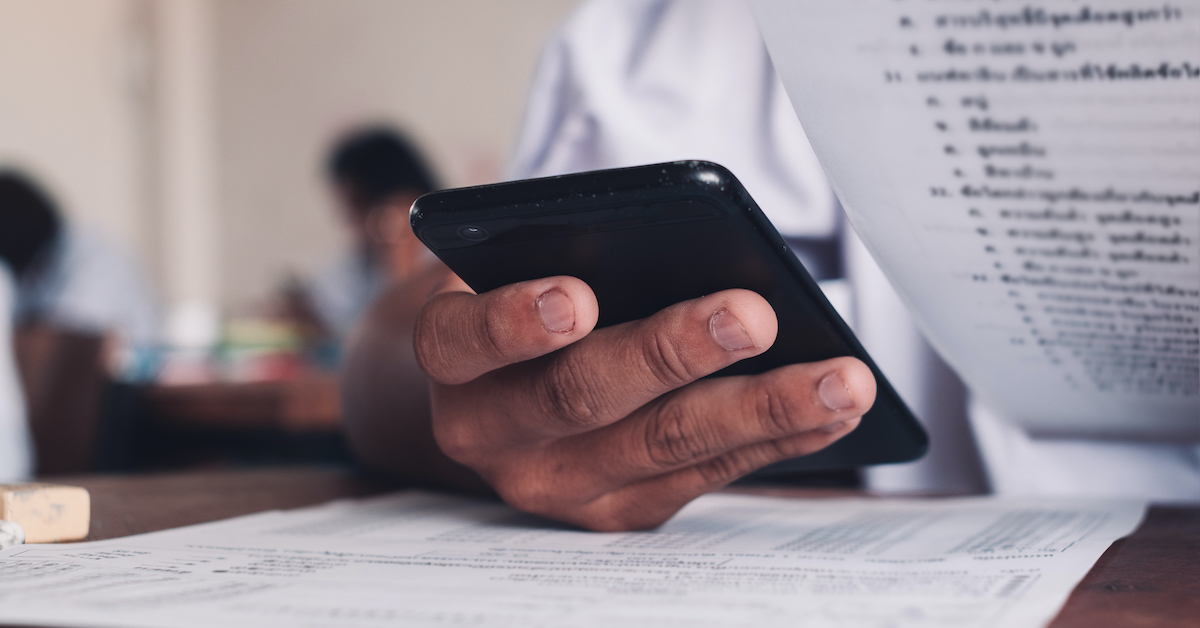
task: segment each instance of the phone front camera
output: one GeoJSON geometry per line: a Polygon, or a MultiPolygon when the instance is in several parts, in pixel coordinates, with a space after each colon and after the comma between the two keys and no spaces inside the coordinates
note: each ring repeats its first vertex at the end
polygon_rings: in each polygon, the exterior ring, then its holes
{"type": "Polygon", "coordinates": [[[460,237],[467,240],[476,241],[481,241],[486,239],[489,237],[489,233],[484,228],[476,226],[462,226],[457,231],[460,237]]]}

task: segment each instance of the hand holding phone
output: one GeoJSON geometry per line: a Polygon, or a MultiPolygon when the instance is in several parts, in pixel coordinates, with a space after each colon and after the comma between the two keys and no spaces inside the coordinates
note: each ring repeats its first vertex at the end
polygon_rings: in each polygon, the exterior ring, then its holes
{"type": "MultiPolygon", "coordinates": [[[[876,376],[830,325],[812,328],[818,342],[800,347],[813,358],[800,363],[768,351],[786,331],[768,297],[777,295],[766,285],[727,286],[710,291],[711,278],[698,281],[676,271],[698,268],[695,256],[664,260],[662,266],[630,264],[651,250],[629,245],[659,229],[685,234],[702,223],[728,228],[729,207],[697,193],[720,187],[698,175],[740,188],[731,176],[711,165],[667,164],[658,170],[632,169],[442,192],[419,199],[410,215],[417,235],[481,294],[456,280],[428,303],[416,325],[415,348],[419,361],[432,380],[433,431],[445,453],[479,473],[507,500],[522,509],[596,529],[624,529],[656,526],[693,498],[763,466],[819,451],[851,432],[876,397],[876,376]],[[583,262],[576,273],[555,272],[560,261],[583,262]],[[622,233],[617,251],[605,250],[606,234],[622,233]],[[702,290],[683,299],[680,291],[702,290]]],[[[770,257],[750,256],[734,261],[751,269],[770,257]]],[[[826,304],[809,312],[824,322],[826,304]]],[[[890,458],[911,453],[883,446],[890,458]]],[[[739,273],[715,273],[723,281],[739,273]]]]}

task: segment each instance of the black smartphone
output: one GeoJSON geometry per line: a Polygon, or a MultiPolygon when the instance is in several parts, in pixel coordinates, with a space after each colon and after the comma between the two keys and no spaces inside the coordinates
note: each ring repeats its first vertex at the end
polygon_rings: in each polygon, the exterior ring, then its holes
{"type": "Polygon", "coordinates": [[[776,342],[768,351],[735,364],[713,375],[756,374],[784,365],[849,355],[868,364],[877,381],[877,399],[856,430],[824,450],[770,466],[766,473],[837,469],[915,460],[928,449],[925,432],[814,281],[738,180],[724,167],[705,161],[688,161],[590,172],[433,192],[416,200],[409,217],[417,237],[479,294],[515,282],[557,275],[574,276],[588,283],[599,300],[599,328],[647,317],[673,304],[730,288],[750,289],[767,298],[780,323],[776,342]]]}

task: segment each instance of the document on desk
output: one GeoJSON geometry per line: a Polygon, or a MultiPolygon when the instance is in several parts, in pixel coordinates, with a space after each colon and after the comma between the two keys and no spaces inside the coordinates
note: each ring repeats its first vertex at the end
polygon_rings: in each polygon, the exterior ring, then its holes
{"type": "Polygon", "coordinates": [[[751,0],[773,60],[809,138],[854,227],[939,352],[988,404],[1037,435],[1195,440],[1200,433],[1200,0],[1029,0],[751,0]]]}
{"type": "Polygon", "coordinates": [[[1143,503],[1107,500],[966,498],[937,500],[834,499],[806,500],[719,494],[699,498],[657,531],[592,534],[522,514],[501,504],[415,491],[363,501],[336,502],[315,508],[263,514],[122,539],[58,546],[21,546],[0,551],[0,624],[106,627],[442,626],[585,627],[642,626],[713,627],[1031,627],[1046,624],[1111,541],[1132,532],[1144,515],[1143,503]]]}

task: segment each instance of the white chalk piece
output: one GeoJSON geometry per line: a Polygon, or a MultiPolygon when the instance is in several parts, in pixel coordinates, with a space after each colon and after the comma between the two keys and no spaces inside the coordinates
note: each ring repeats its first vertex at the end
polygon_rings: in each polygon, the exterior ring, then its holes
{"type": "Polygon", "coordinates": [[[25,532],[21,525],[14,522],[0,520],[0,550],[16,545],[24,544],[25,539],[25,532]]]}

